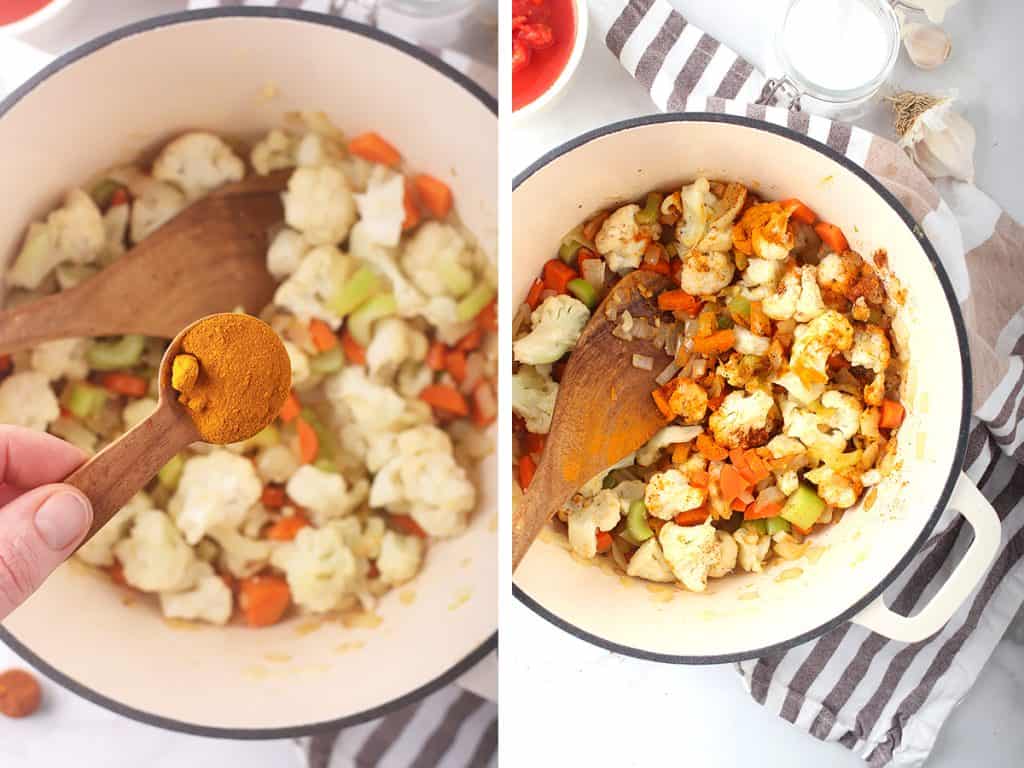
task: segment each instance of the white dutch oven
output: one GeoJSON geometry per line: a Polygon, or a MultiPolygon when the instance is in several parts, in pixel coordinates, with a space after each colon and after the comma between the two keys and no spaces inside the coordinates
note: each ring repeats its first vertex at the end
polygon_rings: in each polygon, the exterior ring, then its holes
{"type": "MultiPolygon", "coordinates": [[[[0,256],[10,258],[28,221],[52,208],[67,187],[116,162],[124,161],[186,129],[199,128],[252,138],[278,124],[285,110],[322,109],[347,133],[376,130],[396,144],[414,169],[428,169],[451,183],[462,218],[492,253],[496,240],[496,108],[493,101],[454,70],[396,39],[344,21],[288,11],[234,9],[169,16],[117,31],[58,60],[0,106],[0,161],[7,181],[0,216],[0,256]]],[[[480,504],[467,534],[431,548],[424,571],[414,582],[384,597],[376,611],[380,626],[348,628],[337,622],[297,618],[265,630],[168,624],[146,600],[128,604],[106,578],[74,562],[59,569],[37,594],[8,618],[0,633],[9,645],[53,679],[108,708],[154,724],[202,734],[240,738],[275,738],[368,719],[419,698],[468,669],[495,645],[497,624],[495,463],[491,459],[480,468],[480,504]]]]}
{"type": "Polygon", "coordinates": [[[998,518],[986,500],[961,473],[970,407],[970,371],[964,328],[949,281],[929,243],[903,207],[867,173],[824,145],[777,126],[741,117],[689,114],[653,117],[616,124],[581,137],[547,155],[518,177],[513,195],[513,297],[519,301],[566,231],[593,212],[700,176],[741,181],[768,198],[797,197],[844,230],[856,250],[868,254],[885,247],[893,271],[908,292],[902,317],[909,330],[910,365],[905,395],[908,416],[899,436],[901,469],[881,485],[873,505],[862,504],[813,537],[815,545],[802,560],[774,565],[763,574],[744,574],[711,581],[706,593],[698,594],[632,579],[572,556],[563,537],[546,529],[515,573],[514,590],[520,600],[564,630],[612,650],[651,659],[681,663],[715,663],[752,657],[803,642],[849,619],[897,640],[916,641],[938,630],[966,598],[994,557],[1000,534],[998,518]],[[917,615],[907,619],[888,610],[880,596],[918,550],[948,504],[965,516],[974,528],[975,542],[949,580],[917,615]]]}

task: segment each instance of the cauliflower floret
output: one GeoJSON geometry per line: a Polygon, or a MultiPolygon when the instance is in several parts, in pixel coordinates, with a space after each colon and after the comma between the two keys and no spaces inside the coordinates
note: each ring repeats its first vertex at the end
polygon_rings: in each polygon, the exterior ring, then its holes
{"type": "Polygon", "coordinates": [[[770,395],[760,389],[749,393],[740,391],[732,392],[726,396],[717,410],[713,412],[709,420],[709,426],[718,444],[728,449],[757,447],[766,443],[778,425],[778,416],[774,401],[770,395]]]}
{"type": "Polygon", "coordinates": [[[309,356],[300,348],[295,344],[287,340],[281,340],[289,359],[291,372],[291,379],[293,387],[300,387],[310,378],[311,374],[309,356]]]}
{"type": "Polygon", "coordinates": [[[732,535],[738,547],[737,565],[747,572],[761,572],[764,560],[767,556],[771,546],[771,538],[766,534],[759,535],[756,531],[745,527],[740,527],[732,535]]]}
{"type": "Polygon", "coordinates": [[[752,287],[774,284],[778,280],[781,273],[785,268],[784,262],[767,259],[749,258],[747,268],[743,273],[742,280],[745,286],[752,287]]]}
{"type": "Polygon", "coordinates": [[[428,221],[418,227],[403,248],[400,260],[402,268],[420,291],[430,297],[459,297],[470,291],[475,283],[473,268],[479,257],[454,227],[437,221],[428,221]]]}
{"type": "Polygon", "coordinates": [[[190,620],[201,620],[220,625],[226,624],[232,614],[233,600],[231,591],[209,564],[202,562],[195,562],[192,567],[195,586],[188,591],[176,592],[160,592],[161,609],[165,617],[190,620]]]}
{"type": "Polygon", "coordinates": [[[651,537],[638,548],[628,562],[627,575],[656,582],[666,583],[676,581],[673,572],[665,558],[660,545],[656,537],[651,537]]]}
{"type": "Polygon", "coordinates": [[[708,295],[713,294],[729,285],[734,275],[735,267],[731,254],[727,252],[703,252],[692,249],[683,260],[683,265],[680,277],[680,286],[686,292],[692,295],[708,295]]]}
{"type": "Polygon", "coordinates": [[[597,531],[609,531],[617,525],[621,517],[620,499],[613,490],[603,490],[573,509],[568,518],[568,538],[573,551],[580,556],[588,559],[597,556],[597,531]]]}
{"type": "Polygon", "coordinates": [[[286,491],[288,497],[311,513],[310,517],[316,525],[322,527],[332,518],[343,517],[349,514],[359,507],[367,497],[368,488],[366,480],[359,480],[350,489],[343,475],[324,471],[308,464],[300,467],[287,482],[286,491]]]}
{"type": "Polygon", "coordinates": [[[522,365],[511,378],[511,398],[513,411],[525,420],[528,431],[538,434],[547,434],[550,428],[553,411],[560,385],[541,373],[534,367],[522,365]]]}
{"type": "Polygon", "coordinates": [[[225,526],[236,528],[241,523],[250,507],[258,501],[262,493],[262,484],[250,460],[223,449],[216,449],[207,455],[190,458],[185,463],[177,489],[169,504],[169,511],[189,544],[195,544],[212,528],[225,526]]]}
{"type": "Polygon", "coordinates": [[[734,335],[734,341],[733,348],[739,353],[746,355],[765,356],[768,352],[770,345],[771,339],[757,335],[737,324],[733,329],[734,335]]]}
{"type": "Polygon", "coordinates": [[[284,226],[275,236],[268,249],[267,262],[268,271],[278,280],[283,280],[296,271],[311,247],[300,233],[284,226]]]}
{"type": "Polygon", "coordinates": [[[649,225],[639,225],[636,220],[636,215],[640,210],[640,205],[630,204],[618,208],[603,222],[595,238],[595,249],[605,257],[610,270],[621,273],[638,267],[648,245],[659,238],[661,234],[661,226],[656,222],[649,225]]]}
{"type": "Polygon", "coordinates": [[[738,546],[734,538],[726,531],[716,530],[716,537],[720,550],[716,564],[709,569],[708,576],[712,578],[721,578],[732,572],[736,567],[738,555],[738,546]]]}
{"type": "Polygon", "coordinates": [[[880,411],[877,407],[870,407],[862,409],[859,428],[861,434],[870,439],[875,440],[879,439],[881,435],[879,431],[880,411]]]}
{"type": "Polygon", "coordinates": [[[366,227],[368,236],[375,242],[387,246],[397,246],[401,238],[403,222],[406,216],[404,204],[405,190],[405,179],[399,174],[393,174],[386,180],[371,179],[365,194],[356,194],[354,198],[360,219],[366,227]]]}
{"type": "Polygon", "coordinates": [[[677,469],[673,468],[653,475],[648,481],[644,500],[649,514],[663,520],[670,520],[680,513],[700,508],[704,503],[707,492],[703,489],[692,487],[683,473],[677,469]]]}
{"type": "Polygon", "coordinates": [[[359,585],[359,562],[344,542],[344,528],[333,523],[323,528],[304,527],[300,530],[293,541],[283,544],[272,552],[271,563],[284,572],[294,601],[298,605],[315,612],[325,612],[334,609],[345,595],[354,591],[359,585]]]}
{"type": "Polygon", "coordinates": [[[342,151],[335,139],[316,133],[307,133],[298,143],[295,154],[297,166],[315,166],[339,163],[343,157],[342,151]]]}
{"type": "Polygon", "coordinates": [[[78,558],[89,564],[100,567],[112,566],[115,562],[114,547],[122,538],[138,515],[153,508],[153,504],[147,494],[139,492],[123,507],[98,531],[74,553],[78,558]]]}
{"type": "Polygon", "coordinates": [[[835,471],[828,466],[824,464],[805,474],[805,479],[812,483],[816,484],[818,495],[827,503],[832,506],[843,509],[853,506],[864,488],[858,478],[846,476],[835,471]]]}
{"type": "Polygon", "coordinates": [[[30,357],[30,365],[34,370],[44,374],[51,382],[62,378],[77,379],[84,379],[90,370],[85,355],[88,345],[87,340],[78,338],[56,340],[42,343],[33,348],[30,357]]]}
{"type": "MultiPolygon", "coordinates": [[[[220,557],[221,566],[234,576],[240,578],[245,578],[253,575],[264,568],[271,559],[271,542],[251,538],[230,527],[223,526],[210,530],[209,536],[221,546],[220,557]]],[[[247,516],[251,516],[251,509],[247,516]]]]}
{"type": "Polygon", "coordinates": [[[407,361],[420,362],[425,358],[429,345],[425,335],[397,317],[389,317],[381,320],[375,324],[371,341],[366,350],[366,360],[371,376],[378,381],[391,381],[403,363],[407,361]]]}
{"type": "Polygon", "coordinates": [[[807,405],[818,399],[824,391],[825,383],[820,381],[807,384],[794,372],[790,370],[774,379],[772,383],[785,389],[794,400],[803,405],[807,405]]]}
{"type": "Polygon", "coordinates": [[[256,461],[256,468],[261,478],[267,482],[278,483],[285,483],[301,465],[291,449],[282,443],[263,449],[258,455],[256,461]]]}
{"type": "Polygon", "coordinates": [[[130,430],[149,417],[156,409],[158,405],[157,400],[147,397],[133,400],[126,405],[121,413],[125,431],[130,430]]]}
{"type": "Polygon", "coordinates": [[[345,543],[357,557],[374,560],[380,557],[384,538],[388,531],[384,518],[373,516],[369,517],[363,520],[355,516],[351,516],[334,521],[330,524],[343,529],[345,543]]]}
{"type": "Polygon", "coordinates": [[[306,253],[298,267],[287,280],[278,286],[274,298],[275,304],[288,310],[306,324],[313,318],[320,318],[334,330],[341,325],[341,319],[327,304],[335,287],[351,265],[351,260],[334,247],[328,245],[316,247],[306,253]]]}
{"type": "Polygon", "coordinates": [[[816,268],[811,265],[804,265],[800,272],[800,295],[794,316],[798,322],[809,322],[823,313],[825,308],[816,276],[816,268]]]}
{"type": "Polygon", "coordinates": [[[407,401],[389,387],[372,381],[364,368],[351,365],[325,381],[325,393],[331,401],[339,421],[343,423],[350,423],[365,440],[380,432],[391,432],[431,422],[432,418],[429,406],[424,409],[420,407],[421,401],[407,401]]]}
{"type": "Polygon", "coordinates": [[[191,132],[182,135],[166,145],[154,161],[152,168],[153,178],[175,184],[184,191],[188,200],[195,200],[226,183],[240,181],[245,175],[245,164],[220,137],[206,132],[191,132]]]}
{"type": "Polygon", "coordinates": [[[753,252],[757,257],[781,261],[785,261],[795,244],[795,236],[789,225],[790,212],[785,209],[778,203],[767,203],[754,206],[748,210],[746,215],[763,206],[768,210],[768,216],[760,225],[751,229],[750,242],[753,252]]]}
{"type": "Polygon", "coordinates": [[[849,439],[857,433],[860,425],[861,407],[857,399],[844,393],[830,390],[822,396],[821,401],[824,410],[820,412],[806,410],[795,405],[788,405],[784,411],[784,430],[786,435],[798,439],[820,457],[836,455],[843,452],[849,439]]]}
{"type": "Polygon", "coordinates": [[[680,200],[682,207],[682,217],[676,227],[676,238],[683,249],[694,249],[703,240],[707,231],[708,221],[712,213],[712,209],[717,200],[710,190],[709,181],[705,178],[698,178],[693,184],[683,187],[680,191],[680,200]]]}
{"type": "Polygon", "coordinates": [[[45,222],[34,222],[29,228],[22,248],[6,276],[6,284],[34,290],[59,263],[70,262],[82,264],[93,262],[103,249],[106,241],[106,233],[102,215],[90,196],[78,188],[68,193],[62,206],[50,213],[45,222]]]}
{"type": "Polygon", "coordinates": [[[840,432],[844,438],[849,439],[856,435],[859,429],[862,407],[857,398],[845,393],[830,389],[821,396],[821,404],[828,410],[825,422],[829,428],[840,432]]]}
{"type": "Polygon", "coordinates": [[[790,362],[790,368],[806,383],[824,382],[828,380],[827,363],[829,356],[835,352],[848,350],[853,342],[853,329],[849,321],[841,314],[833,310],[828,310],[805,325],[798,325],[795,330],[790,362]]]}
{"type": "Polygon", "coordinates": [[[791,470],[778,475],[776,483],[778,488],[784,495],[789,496],[796,492],[799,486],[799,479],[795,470],[791,470]]]}
{"type": "Polygon", "coordinates": [[[590,317],[590,310],[579,300],[567,295],[558,295],[547,298],[531,315],[532,329],[530,333],[514,342],[513,349],[515,359],[520,362],[532,365],[550,364],[557,361],[574,347],[590,317]]]}
{"type": "Polygon", "coordinates": [[[398,585],[408,581],[416,575],[420,568],[422,562],[424,551],[422,539],[412,536],[404,536],[388,530],[383,536],[378,557],[376,563],[382,583],[393,585],[398,585]]]}
{"type": "Polygon", "coordinates": [[[723,377],[730,386],[742,389],[753,383],[757,386],[759,379],[769,371],[770,363],[766,358],[736,352],[731,354],[717,366],[716,372],[719,376],[723,377]]]}
{"type": "Polygon", "coordinates": [[[296,170],[289,179],[288,190],[284,193],[285,219],[288,225],[302,233],[307,241],[315,245],[334,245],[344,240],[357,218],[356,205],[352,191],[343,172],[334,166],[325,165],[314,167],[303,167],[296,170]]]}
{"type": "Polygon", "coordinates": [[[797,439],[786,435],[777,435],[770,440],[766,446],[772,458],[776,459],[798,455],[803,453],[806,449],[803,443],[797,439]]]}
{"type": "Polygon", "coordinates": [[[891,361],[891,350],[888,338],[884,330],[876,326],[869,325],[855,330],[852,347],[846,354],[852,365],[866,368],[876,373],[872,382],[864,388],[864,400],[870,405],[876,406],[881,404],[885,393],[885,371],[891,361]]]}
{"type": "Polygon", "coordinates": [[[636,463],[643,467],[651,466],[659,457],[662,449],[673,444],[690,442],[704,431],[700,426],[674,426],[670,425],[661,429],[643,446],[636,453],[636,463]]]}
{"type": "Polygon", "coordinates": [[[50,386],[47,376],[37,371],[24,371],[12,374],[0,383],[0,423],[15,425],[39,431],[45,431],[51,422],[57,419],[61,413],[58,400],[50,386]]]}
{"type": "Polygon", "coordinates": [[[195,561],[195,555],[168,515],[157,509],[147,509],[137,515],[129,536],[115,544],[114,554],[123,566],[126,583],[146,592],[176,591],[189,588],[193,585],[195,576],[191,568],[195,561]]]}
{"type": "Polygon", "coordinates": [[[387,508],[391,513],[411,515],[428,535],[438,537],[455,536],[464,529],[468,515],[475,505],[476,491],[463,468],[455,462],[451,440],[445,432],[431,425],[424,425],[402,431],[395,440],[395,455],[374,477],[368,502],[372,508],[387,508]]]}
{"type": "Polygon", "coordinates": [[[292,167],[297,163],[295,157],[297,140],[280,129],[274,129],[254,146],[250,154],[250,163],[259,175],[266,175],[274,171],[292,167]]]}
{"type": "Polygon", "coordinates": [[[859,255],[851,251],[847,251],[841,254],[837,253],[828,253],[820,261],[817,272],[817,278],[821,287],[842,295],[848,294],[859,277],[862,261],[859,255]]]}
{"type": "Polygon", "coordinates": [[[125,252],[127,235],[130,222],[131,206],[126,204],[111,206],[103,215],[105,242],[100,254],[101,262],[108,263],[114,261],[125,252]]]}
{"type": "Polygon", "coordinates": [[[729,251],[732,246],[732,227],[735,219],[746,202],[747,192],[746,188],[736,182],[730,182],[727,186],[723,197],[714,204],[714,208],[710,215],[711,221],[706,233],[697,245],[697,249],[701,251],[729,251]]]}
{"type": "Polygon", "coordinates": [[[701,423],[706,415],[708,400],[708,396],[706,390],[695,382],[689,379],[677,379],[669,400],[669,405],[672,412],[681,418],[685,425],[696,425],[701,423]]]}
{"type": "Polygon", "coordinates": [[[400,395],[406,398],[417,398],[423,389],[434,383],[434,371],[420,362],[410,360],[401,364],[395,380],[395,386],[400,395]]]}
{"type": "Polygon", "coordinates": [[[793,318],[800,322],[807,322],[823,314],[825,308],[817,281],[815,266],[806,265],[798,270],[788,272],[777,285],[774,293],[763,299],[763,308],[766,315],[777,320],[793,318]]]}
{"type": "Polygon", "coordinates": [[[187,205],[184,193],[173,184],[147,179],[134,199],[132,205],[130,234],[133,243],[139,243],[179,213],[187,205]]]}
{"type": "Polygon", "coordinates": [[[714,528],[708,519],[703,525],[689,526],[680,526],[670,522],[663,525],[658,535],[664,556],[677,580],[691,591],[702,592],[706,589],[707,579],[711,570],[719,567],[723,552],[714,528]]]}

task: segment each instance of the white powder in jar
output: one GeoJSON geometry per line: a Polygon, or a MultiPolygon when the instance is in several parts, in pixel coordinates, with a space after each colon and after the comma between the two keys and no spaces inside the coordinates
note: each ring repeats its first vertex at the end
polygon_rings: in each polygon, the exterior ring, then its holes
{"type": "Polygon", "coordinates": [[[784,51],[793,68],[809,83],[833,91],[854,90],[871,82],[884,70],[893,46],[893,35],[878,7],[877,0],[800,0],[791,7],[782,36],[784,51]]]}

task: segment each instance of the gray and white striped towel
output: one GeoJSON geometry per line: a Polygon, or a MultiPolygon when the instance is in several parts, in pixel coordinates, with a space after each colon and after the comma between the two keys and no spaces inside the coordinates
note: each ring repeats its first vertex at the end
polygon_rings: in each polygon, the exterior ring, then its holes
{"type": "MultiPolygon", "coordinates": [[[[489,768],[497,765],[497,704],[452,683],[423,699],[377,720],[299,740],[299,748],[309,768],[489,768]]],[[[195,9],[237,5],[292,8],[322,13],[334,13],[364,23],[370,21],[376,0],[208,0],[188,0],[188,8],[195,9]]],[[[484,64],[453,49],[427,49],[477,82],[492,94],[496,92],[496,71],[484,64]]],[[[496,654],[492,653],[477,666],[486,667],[486,674],[497,676],[496,654]]]]}
{"type": "MultiPolygon", "coordinates": [[[[758,103],[767,79],[750,64],[685,19],[664,0],[591,0],[591,14],[609,49],[650,94],[658,108],[665,111],[706,111],[745,115],[784,125],[830,146],[871,172],[908,208],[933,243],[953,283],[967,322],[974,381],[975,417],[972,422],[965,471],[992,502],[1004,524],[1001,549],[987,577],[943,630],[927,641],[911,644],[892,642],[852,623],[789,651],[737,665],[754,699],[819,739],[839,742],[875,766],[919,766],[925,761],[947,716],[969,689],[1024,601],[1024,386],[1024,254],[1024,229],[975,186],[953,181],[930,182],[894,143],[854,126],[758,103]]],[[[946,511],[926,545],[886,596],[894,611],[909,614],[931,597],[969,545],[972,533],[957,514],[946,511]]]]}

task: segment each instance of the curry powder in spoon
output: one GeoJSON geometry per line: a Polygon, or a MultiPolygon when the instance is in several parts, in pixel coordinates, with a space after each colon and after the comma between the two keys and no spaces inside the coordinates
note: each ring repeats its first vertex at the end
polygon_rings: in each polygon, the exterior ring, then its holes
{"type": "Polygon", "coordinates": [[[291,368],[287,353],[279,337],[266,323],[245,314],[218,314],[207,317],[190,327],[183,336],[171,369],[171,386],[180,393],[179,400],[187,409],[202,438],[209,443],[226,444],[250,438],[272,422],[282,407],[291,387],[291,368]]]}

